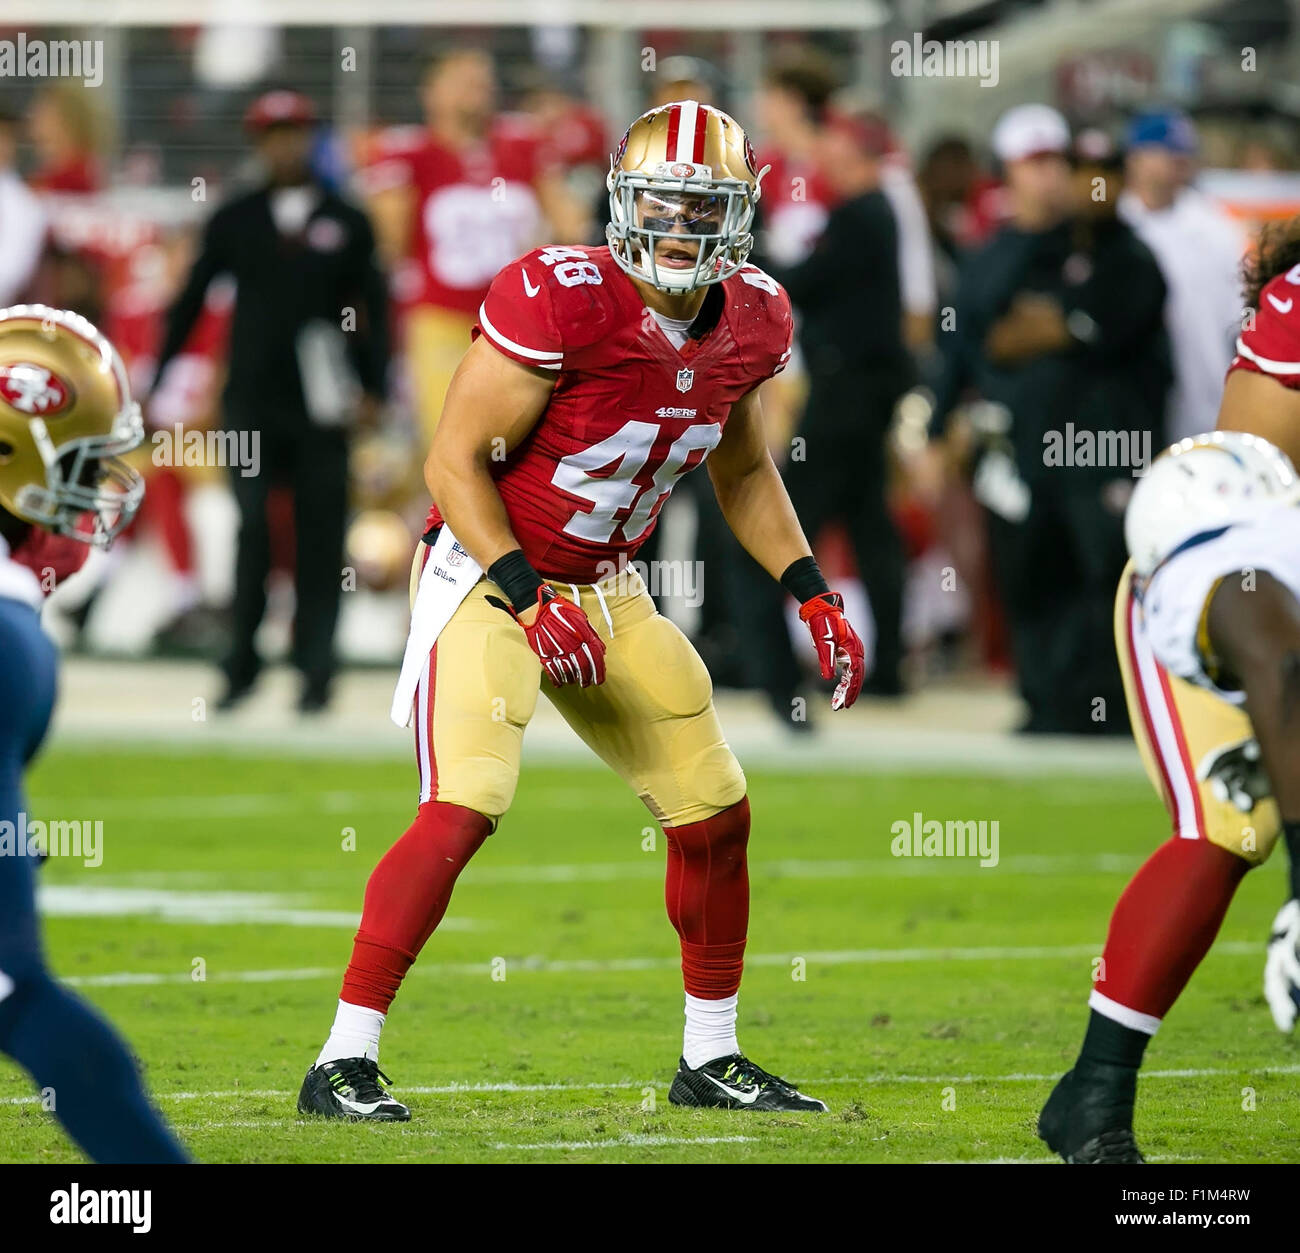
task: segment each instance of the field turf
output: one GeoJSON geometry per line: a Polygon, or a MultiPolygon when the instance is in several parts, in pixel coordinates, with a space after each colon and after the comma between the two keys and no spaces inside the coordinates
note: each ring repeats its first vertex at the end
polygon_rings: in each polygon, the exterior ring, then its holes
{"type": "MultiPolygon", "coordinates": [[[[1051,1160],[1032,1130],[1038,1108],[1079,1045],[1091,972],[1116,895],[1167,825],[1143,779],[750,773],[752,916],[740,1022],[741,1044],[756,1061],[830,1103],[829,1115],[790,1117],[676,1109],[666,1099],[680,1048],[681,991],[676,942],[662,904],[663,836],[617,779],[598,768],[526,768],[514,808],[462,878],[447,918],[394,1003],[380,1061],[414,1114],[410,1124],[373,1127],[301,1119],[294,1107],[298,1087],[328,1028],[368,872],[411,817],[413,770],[404,762],[51,750],[28,783],[31,817],[103,820],[103,865],[52,857],[41,872],[52,912],[45,925],[51,964],[115,1021],[136,1049],[160,1106],[199,1159],[214,1161],[830,1161],[879,1162],[1051,1160]],[[924,819],[998,820],[1000,864],[891,856],[892,823],[924,819]]],[[[1275,1032],[1260,990],[1264,939],[1284,886],[1281,857],[1245,881],[1218,943],[1149,1050],[1136,1131],[1152,1160],[1232,1162],[1295,1161],[1300,1045],[1275,1032]]],[[[22,1073],[0,1059],[0,1161],[79,1161],[22,1073]]]]}

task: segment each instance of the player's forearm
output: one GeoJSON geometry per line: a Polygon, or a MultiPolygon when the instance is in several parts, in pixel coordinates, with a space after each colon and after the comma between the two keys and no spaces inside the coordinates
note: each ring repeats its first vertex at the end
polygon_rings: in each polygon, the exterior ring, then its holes
{"type": "Polygon", "coordinates": [[[775,579],[779,580],[792,563],[812,553],[777,469],[766,451],[763,456],[748,473],[734,478],[715,476],[713,482],[720,508],[732,532],[750,555],[775,579]]]}

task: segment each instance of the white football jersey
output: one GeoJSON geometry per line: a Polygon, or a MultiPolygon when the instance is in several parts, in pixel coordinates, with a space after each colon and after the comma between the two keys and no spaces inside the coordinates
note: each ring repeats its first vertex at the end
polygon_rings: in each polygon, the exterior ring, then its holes
{"type": "Polygon", "coordinates": [[[1245,693],[1220,689],[1209,676],[1196,639],[1208,599],[1221,579],[1230,578],[1248,579],[1253,573],[1267,572],[1300,599],[1300,506],[1269,511],[1254,520],[1207,532],[1207,536],[1176,552],[1157,568],[1140,596],[1145,634],[1158,661],[1169,672],[1209,690],[1231,704],[1243,704],[1245,693]]]}

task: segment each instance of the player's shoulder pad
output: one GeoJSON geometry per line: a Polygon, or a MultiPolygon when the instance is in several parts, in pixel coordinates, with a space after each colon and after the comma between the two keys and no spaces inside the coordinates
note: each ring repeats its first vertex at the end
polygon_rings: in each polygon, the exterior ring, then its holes
{"type": "Polygon", "coordinates": [[[1270,280],[1261,291],[1258,306],[1244,328],[1237,342],[1237,354],[1265,374],[1293,377],[1300,375],[1300,264],[1270,280]]]}
{"type": "Polygon", "coordinates": [[[480,310],[479,327],[495,346],[513,358],[538,368],[559,369],[566,353],[592,345],[608,337],[620,322],[619,302],[607,282],[613,263],[605,249],[553,245],[535,249],[503,268],[494,279],[480,310]]]}
{"type": "Polygon", "coordinates": [[[747,368],[761,379],[781,372],[789,360],[793,336],[793,317],[789,297],[779,282],[757,266],[748,264],[727,280],[729,317],[736,342],[747,368]]]}

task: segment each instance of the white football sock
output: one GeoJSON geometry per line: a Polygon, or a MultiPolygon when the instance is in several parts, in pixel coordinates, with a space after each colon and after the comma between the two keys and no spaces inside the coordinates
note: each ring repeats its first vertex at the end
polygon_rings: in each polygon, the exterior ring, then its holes
{"type": "Polygon", "coordinates": [[[740,1051],[736,1034],[738,995],[718,1000],[701,999],[686,993],[685,1000],[685,1024],[683,1048],[683,1057],[689,1069],[697,1069],[705,1063],[740,1051]]]}
{"type": "Polygon", "coordinates": [[[377,1062],[380,1033],[386,1018],[384,1013],[340,1000],[331,1032],[315,1063],[318,1066],[326,1062],[350,1058],[365,1057],[377,1062]]]}

